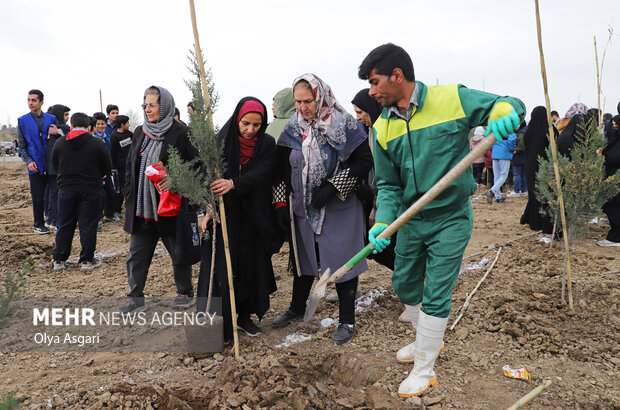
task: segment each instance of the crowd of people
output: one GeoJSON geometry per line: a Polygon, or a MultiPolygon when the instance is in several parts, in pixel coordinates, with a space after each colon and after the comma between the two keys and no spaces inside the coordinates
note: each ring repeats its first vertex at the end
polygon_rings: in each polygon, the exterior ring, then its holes
{"type": "MultiPolygon", "coordinates": [[[[533,230],[549,234],[553,233],[553,223],[547,211],[547,206],[538,200],[536,186],[536,177],[541,160],[548,160],[547,150],[549,146],[549,129],[546,107],[538,106],[531,111],[529,124],[523,121],[519,129],[506,140],[497,142],[487,153],[487,157],[493,160],[487,171],[488,178],[493,183],[485,182],[492,187],[486,192],[487,202],[501,204],[506,201],[502,194],[502,187],[506,191],[509,172],[512,164],[513,190],[506,197],[528,196],[528,201],[520,220],[520,224],[527,224],[533,230]]],[[[554,138],[557,142],[557,151],[570,159],[574,144],[587,137],[588,133],[599,126],[606,145],[595,152],[600,156],[604,156],[605,177],[613,176],[620,167],[620,149],[618,125],[620,125],[620,103],[618,107],[618,115],[614,116],[610,113],[601,114],[597,108],[588,108],[584,103],[574,103],[561,119],[556,110],[551,112],[553,126],[554,138]]],[[[620,247],[620,196],[615,196],[602,207],[609,220],[610,228],[606,238],[596,242],[601,247],[620,247]]],[[[471,150],[478,142],[477,136],[483,132],[484,128],[475,129],[471,138],[471,150]]],[[[477,180],[478,164],[474,163],[474,175],[479,184],[485,185],[484,178],[477,180]]],[[[476,161],[482,163],[482,158],[476,161]]]]}
{"type": "MultiPolygon", "coordinates": [[[[371,85],[358,93],[352,102],[355,118],[338,101],[332,88],[316,74],[304,73],[273,97],[274,122],[267,124],[267,106],[254,96],[241,99],[218,135],[226,168],[224,175],[210,184],[212,192],[223,199],[226,210],[238,330],[252,337],[263,333],[252,317],[263,319],[276,284],[271,258],[287,240],[293,281],[290,306],[271,323],[277,329],[302,318],[313,282],[325,269],[337,270],[369,242],[375,247],[373,258],[393,270],[392,286],[406,309],[400,317],[412,324],[416,335],[395,355],[398,361],[415,364],[397,391],[402,398],[420,395],[437,382],[433,363],[444,348],[443,338],[451,308],[452,292],[474,224],[470,196],[490,179],[494,180],[486,198],[499,204],[505,201],[501,191],[512,165],[516,195],[529,195],[521,222],[546,232],[551,222],[538,212],[542,206],[535,196],[534,178],[539,156],[544,156],[548,132],[545,107],[536,107],[526,128],[524,104],[517,98],[494,95],[457,84],[430,86],[416,80],[412,60],[405,50],[389,42],[372,50],[360,64],[358,77],[371,85]],[[392,237],[382,237],[387,226],[434,185],[492,131],[498,140],[486,157],[481,157],[392,237]]],[[[53,270],[65,270],[75,229],[79,225],[82,248],[79,261],[84,272],[102,265],[94,255],[99,220],[114,222],[124,219],[124,230],[130,234],[127,273],[129,292],[120,312],[130,314],[147,309],[144,294],[150,264],[160,238],[170,255],[177,294],[171,306],[185,309],[195,304],[191,262],[181,256],[178,217],[159,215],[160,191],[144,171],[156,164],[167,166],[171,147],[187,162],[199,154],[190,141],[188,127],[180,121],[172,94],[161,86],[150,86],[143,94],[144,124],[129,132],[129,120],[112,104],[104,113],[70,115],[67,106],[54,105],[47,114],[42,112],[43,95],[38,89],[28,92],[29,113],[19,118],[19,143],[30,179],[35,232],[43,235],[56,227],[56,246],[53,253],[53,270]]],[[[216,226],[215,268],[211,277],[211,242],[203,240],[197,297],[212,294],[223,299],[224,337],[230,341],[233,330],[223,233],[216,215],[208,211],[201,223],[204,232],[216,226]]],[[[339,324],[331,339],[336,344],[347,343],[355,334],[355,300],[360,276],[368,269],[365,259],[337,282],[335,299],[339,302],[339,324]]],[[[609,143],[602,151],[609,174],[620,167],[619,116],[612,118],[606,129],[609,143]]],[[[606,241],[620,245],[617,201],[606,207],[612,228],[606,241]]],[[[581,115],[584,107],[574,107],[566,114],[565,129],[571,129],[571,117],[581,115]]],[[[191,120],[195,106],[187,104],[191,120]]],[[[189,207],[185,197],[181,207],[189,207]]]]}

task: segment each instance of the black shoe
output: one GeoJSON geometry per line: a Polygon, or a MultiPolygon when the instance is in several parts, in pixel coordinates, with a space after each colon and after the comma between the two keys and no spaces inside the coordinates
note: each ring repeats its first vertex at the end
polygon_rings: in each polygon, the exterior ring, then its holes
{"type": "Polygon", "coordinates": [[[505,198],[499,198],[501,199],[496,199],[496,204],[501,204],[505,202],[505,198]]]}
{"type": "Polygon", "coordinates": [[[493,194],[490,190],[486,192],[486,198],[488,203],[491,204],[492,204],[493,200],[493,194]]]}
{"type": "Polygon", "coordinates": [[[34,229],[34,233],[39,234],[49,234],[50,232],[50,231],[47,227],[43,226],[38,226],[40,227],[35,226],[34,229]]]}
{"type": "Polygon", "coordinates": [[[262,333],[261,329],[256,325],[252,321],[249,317],[245,318],[238,318],[237,325],[238,330],[245,332],[248,336],[255,337],[261,335],[262,333]]]}
{"type": "Polygon", "coordinates": [[[144,301],[144,297],[138,298],[139,297],[133,298],[129,297],[125,303],[117,311],[122,314],[137,313],[145,311],[148,308],[144,301]]]}
{"type": "Polygon", "coordinates": [[[333,342],[337,345],[340,345],[348,342],[352,338],[354,327],[354,325],[348,324],[340,324],[335,332],[332,337],[333,342]]]}
{"type": "Polygon", "coordinates": [[[280,274],[276,274],[275,276],[274,274],[274,278],[276,281],[281,279],[281,275],[280,274]]]}
{"type": "Polygon", "coordinates": [[[299,321],[302,317],[302,315],[299,315],[295,312],[290,309],[287,309],[284,313],[275,319],[273,320],[272,325],[274,328],[279,328],[285,326],[294,321],[299,321]]]}

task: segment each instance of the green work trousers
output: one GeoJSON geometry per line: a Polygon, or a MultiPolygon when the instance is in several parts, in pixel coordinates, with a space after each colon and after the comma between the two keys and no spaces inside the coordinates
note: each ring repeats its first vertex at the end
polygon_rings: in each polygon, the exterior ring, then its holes
{"type": "Polygon", "coordinates": [[[399,229],[395,250],[396,254],[394,272],[392,278],[393,287],[401,302],[408,305],[416,305],[422,302],[422,309],[427,315],[443,318],[448,317],[451,309],[452,290],[457,281],[464,251],[471,236],[473,225],[473,214],[469,197],[462,203],[443,211],[435,210],[426,214],[422,211],[399,229]]]}

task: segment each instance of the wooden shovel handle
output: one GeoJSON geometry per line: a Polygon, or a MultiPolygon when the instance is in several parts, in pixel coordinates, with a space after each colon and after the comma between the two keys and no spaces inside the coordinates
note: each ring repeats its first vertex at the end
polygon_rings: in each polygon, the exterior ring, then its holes
{"type": "Polygon", "coordinates": [[[487,138],[486,138],[462,159],[422,196],[384,230],[381,234],[377,236],[378,239],[390,237],[395,233],[410,219],[419,212],[461,175],[466,169],[472,165],[477,158],[485,154],[486,152],[496,141],[495,135],[491,132],[487,138]]]}

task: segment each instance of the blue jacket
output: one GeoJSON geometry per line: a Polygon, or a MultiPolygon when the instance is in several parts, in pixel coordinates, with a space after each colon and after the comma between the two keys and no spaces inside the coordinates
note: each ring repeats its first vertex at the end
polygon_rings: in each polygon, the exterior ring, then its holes
{"type": "Polygon", "coordinates": [[[495,143],[492,147],[492,159],[503,160],[511,160],[516,146],[517,135],[513,133],[509,135],[508,139],[501,141],[495,143]]]}
{"type": "MultiPolygon", "coordinates": [[[[18,133],[20,149],[22,153],[22,158],[27,164],[33,161],[36,163],[39,174],[43,175],[47,172],[46,165],[46,158],[48,134],[49,126],[57,123],[56,117],[52,114],[42,113],[43,117],[41,130],[32,114],[28,113],[18,118],[18,133]]],[[[29,175],[35,172],[28,170],[29,175]]]]}
{"type": "Polygon", "coordinates": [[[109,152],[111,149],[111,134],[115,131],[116,131],[118,127],[114,125],[112,125],[108,118],[107,123],[107,124],[104,130],[103,137],[102,136],[103,141],[106,145],[109,152]]]}

